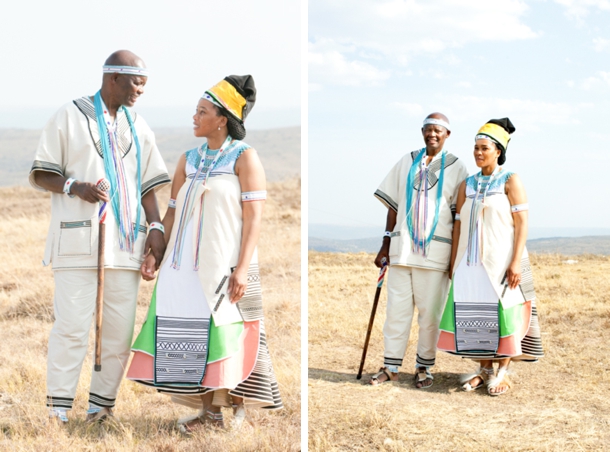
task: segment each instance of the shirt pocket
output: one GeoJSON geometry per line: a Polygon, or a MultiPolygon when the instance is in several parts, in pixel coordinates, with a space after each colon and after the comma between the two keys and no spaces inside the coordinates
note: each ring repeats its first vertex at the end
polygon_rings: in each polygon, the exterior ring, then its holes
{"type": "MultiPolygon", "coordinates": [[[[140,264],[144,261],[144,248],[147,236],[147,229],[145,225],[140,225],[138,229],[138,235],[135,243],[132,254],[130,256],[130,260],[134,261],[140,264]]],[[[133,227],[135,228],[135,223],[133,223],[133,227]]]]}
{"type": "Polygon", "coordinates": [[[90,220],[70,221],[64,221],[60,222],[60,228],[58,246],[58,256],[64,257],[83,256],[88,256],[92,255],[92,221],[90,220]]]}
{"type": "Polygon", "coordinates": [[[400,255],[402,249],[403,237],[404,231],[398,230],[400,231],[391,232],[391,238],[389,252],[390,263],[395,263],[399,261],[400,255]]]}
{"type": "Polygon", "coordinates": [[[432,237],[429,250],[428,255],[426,260],[432,262],[445,265],[448,269],[450,261],[452,244],[452,239],[434,235],[436,236],[432,237]]]}

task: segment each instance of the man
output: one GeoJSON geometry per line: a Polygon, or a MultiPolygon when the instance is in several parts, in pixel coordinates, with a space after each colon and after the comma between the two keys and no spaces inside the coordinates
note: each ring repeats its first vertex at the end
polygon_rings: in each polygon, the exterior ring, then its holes
{"type": "Polygon", "coordinates": [[[429,370],[435,363],[436,347],[439,334],[439,325],[447,294],[453,223],[458,187],[468,174],[464,163],[443,149],[446,139],[451,135],[448,118],[440,113],[432,113],[424,120],[422,132],[426,148],[405,155],[393,168],[374,194],[388,209],[385,232],[381,248],[374,262],[379,268],[386,263],[390,265],[388,273],[388,296],[386,320],[384,327],[384,367],[369,380],[372,385],[398,380],[398,369],[402,364],[409,338],[414,310],[417,306],[419,333],[416,361],[415,387],[419,389],[430,388],[433,383],[433,377],[429,370]]]}
{"type": "Polygon", "coordinates": [[[105,273],[102,338],[101,371],[94,371],[91,380],[87,420],[93,422],[111,416],[131,346],[140,273],[139,269],[145,253],[152,252],[159,263],[166,248],[154,188],[171,181],[156,145],[154,135],[144,120],[128,110],[144,91],[148,73],[142,60],[131,52],[123,50],[112,54],[104,63],[102,89],[93,97],[83,97],[65,105],[50,119],[42,133],[29,179],[34,188],[51,192],[52,216],[42,265],[53,265],[55,285],[54,305],[55,321],[49,338],[47,368],[47,405],[50,409],[50,417],[62,423],[68,422],[67,413],[72,407],[81,368],[85,358],[97,291],[98,212],[101,202],[106,202],[105,273]],[[105,177],[111,186],[107,194],[96,186],[96,182],[105,177]],[[150,225],[147,237],[146,221],[150,225]]]}

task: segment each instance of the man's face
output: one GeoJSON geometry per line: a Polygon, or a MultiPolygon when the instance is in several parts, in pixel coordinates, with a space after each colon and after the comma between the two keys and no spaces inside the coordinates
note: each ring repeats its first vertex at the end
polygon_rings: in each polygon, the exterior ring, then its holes
{"type": "Polygon", "coordinates": [[[443,147],[446,139],[449,137],[450,133],[445,127],[439,125],[433,124],[426,124],[422,129],[422,133],[426,147],[427,151],[435,153],[439,152],[443,147]]]}
{"type": "Polygon", "coordinates": [[[120,101],[120,104],[130,107],[134,106],[138,98],[144,91],[144,87],[147,81],[147,77],[143,76],[118,74],[114,85],[116,98],[120,101]]]}

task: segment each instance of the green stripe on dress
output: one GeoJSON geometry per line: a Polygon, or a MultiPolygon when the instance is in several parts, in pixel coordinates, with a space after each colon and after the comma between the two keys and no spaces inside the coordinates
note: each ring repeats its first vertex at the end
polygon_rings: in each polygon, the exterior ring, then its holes
{"type": "Polygon", "coordinates": [[[208,363],[215,362],[233,355],[239,351],[239,339],[244,330],[244,325],[243,321],[217,327],[212,316],[210,326],[209,352],[208,357],[208,363]]]}
{"type": "MultiPolygon", "coordinates": [[[[209,338],[209,346],[208,363],[215,362],[233,355],[239,351],[239,340],[244,330],[244,325],[243,321],[217,327],[212,317],[210,325],[209,338]]],[[[157,285],[155,285],[152,295],[147,317],[132,347],[133,350],[138,350],[153,356],[155,355],[156,302],[156,297],[157,285]]]]}

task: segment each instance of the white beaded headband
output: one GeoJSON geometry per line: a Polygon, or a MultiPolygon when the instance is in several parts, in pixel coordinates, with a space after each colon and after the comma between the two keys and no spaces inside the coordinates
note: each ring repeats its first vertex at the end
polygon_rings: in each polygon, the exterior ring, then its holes
{"type": "Polygon", "coordinates": [[[431,118],[426,118],[423,123],[424,128],[427,124],[435,125],[439,125],[444,127],[449,131],[450,131],[450,127],[449,123],[441,119],[431,118]]]}
{"type": "Polygon", "coordinates": [[[148,76],[149,74],[148,69],[139,67],[128,66],[108,65],[103,65],[103,73],[115,73],[131,75],[148,76]]]}
{"type": "Polygon", "coordinates": [[[494,142],[494,143],[498,143],[496,140],[489,136],[487,135],[479,134],[475,136],[475,141],[482,139],[488,140],[494,142]]]}

